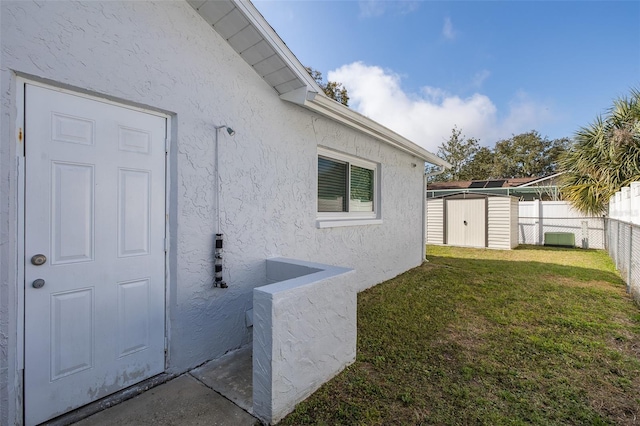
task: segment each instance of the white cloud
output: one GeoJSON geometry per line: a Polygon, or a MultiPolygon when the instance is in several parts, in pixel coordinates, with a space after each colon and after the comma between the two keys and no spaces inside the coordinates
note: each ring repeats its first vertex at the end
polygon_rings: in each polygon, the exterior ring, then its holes
{"type": "Polygon", "coordinates": [[[451,19],[447,16],[444,21],[444,23],[442,31],[443,36],[448,40],[454,40],[456,36],[456,32],[454,29],[451,19]]]}
{"type": "Polygon", "coordinates": [[[361,62],[355,62],[328,73],[329,80],[343,83],[348,90],[351,108],[377,121],[422,146],[432,152],[436,152],[439,145],[449,137],[454,126],[460,128],[466,136],[479,138],[482,145],[493,145],[497,140],[534,129],[538,129],[541,124],[550,120],[551,116],[544,106],[533,102],[525,93],[519,93],[509,105],[509,110],[500,114],[496,106],[488,96],[478,93],[464,98],[434,87],[423,87],[419,93],[406,93],[401,86],[401,77],[391,71],[385,70],[377,66],[369,66],[361,62]]]}
{"type": "Polygon", "coordinates": [[[511,134],[517,134],[525,131],[537,129],[535,123],[544,123],[554,121],[554,115],[550,108],[531,99],[529,95],[520,90],[514,97],[509,104],[509,114],[504,120],[503,129],[511,134]]]}
{"type": "Polygon", "coordinates": [[[485,80],[490,77],[491,73],[490,71],[486,70],[481,70],[475,74],[472,80],[472,87],[476,89],[477,89],[481,88],[485,80]]]}
{"type": "Polygon", "coordinates": [[[399,13],[403,14],[407,14],[415,11],[419,8],[420,2],[419,0],[405,0],[407,1],[403,1],[397,2],[397,9],[399,13]]]}
{"type": "Polygon", "coordinates": [[[369,18],[381,16],[388,12],[399,14],[408,14],[418,9],[420,1],[416,0],[388,1],[389,0],[359,0],[360,17],[365,18],[369,18]]]}
{"type": "Polygon", "coordinates": [[[375,17],[383,15],[385,11],[385,3],[381,1],[377,0],[359,0],[360,16],[367,18],[371,17],[375,17]]]}

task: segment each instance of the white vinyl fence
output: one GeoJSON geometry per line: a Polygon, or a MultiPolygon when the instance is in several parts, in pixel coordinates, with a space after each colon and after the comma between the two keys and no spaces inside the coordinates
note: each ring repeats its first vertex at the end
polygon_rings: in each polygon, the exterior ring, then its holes
{"type": "Polygon", "coordinates": [[[586,248],[605,249],[605,223],[603,217],[591,217],[585,216],[571,207],[567,201],[519,201],[519,219],[518,224],[519,244],[544,245],[544,234],[548,232],[562,232],[574,234],[576,247],[586,248]]]}
{"type": "Polygon", "coordinates": [[[629,187],[624,187],[611,198],[609,202],[609,218],[640,225],[640,182],[632,182],[629,187]]]}
{"type": "Polygon", "coordinates": [[[518,227],[519,244],[530,244],[539,245],[544,244],[544,233],[549,232],[569,232],[574,234],[576,246],[584,248],[605,249],[613,260],[621,276],[626,283],[628,292],[640,303],[640,182],[632,182],[629,187],[624,187],[612,197],[609,203],[609,217],[587,217],[573,209],[567,201],[520,201],[518,227]]]}
{"type": "MultiPolygon", "coordinates": [[[[544,245],[544,233],[553,232],[573,233],[575,239],[575,243],[578,248],[605,249],[605,237],[606,233],[604,217],[588,217],[573,209],[568,202],[564,201],[520,201],[518,215],[518,244],[544,245]]],[[[433,199],[428,201],[425,230],[428,244],[441,244],[443,238],[442,234],[444,224],[443,219],[442,200],[433,199]]]]}
{"type": "Polygon", "coordinates": [[[628,187],[624,187],[611,198],[609,205],[609,218],[607,222],[607,233],[606,248],[621,276],[627,285],[627,290],[637,302],[640,302],[640,182],[634,182],[628,187]]]}

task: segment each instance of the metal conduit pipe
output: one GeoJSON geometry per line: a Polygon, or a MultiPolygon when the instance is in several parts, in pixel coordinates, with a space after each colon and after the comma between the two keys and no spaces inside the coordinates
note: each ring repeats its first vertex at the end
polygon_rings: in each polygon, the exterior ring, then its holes
{"type": "Polygon", "coordinates": [[[233,136],[236,132],[225,124],[226,125],[215,126],[215,164],[216,172],[215,176],[216,202],[216,215],[217,223],[215,239],[214,266],[215,270],[214,287],[227,288],[229,287],[223,279],[223,235],[221,231],[221,220],[220,197],[221,188],[220,185],[219,157],[219,131],[224,128],[225,128],[229,136],[233,136]]]}

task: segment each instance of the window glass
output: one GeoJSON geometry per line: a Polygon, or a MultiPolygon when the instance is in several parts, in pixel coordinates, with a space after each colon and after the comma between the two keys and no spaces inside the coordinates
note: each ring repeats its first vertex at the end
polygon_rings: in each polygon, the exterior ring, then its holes
{"type": "Polygon", "coordinates": [[[374,180],[374,170],[369,169],[353,165],[351,165],[350,188],[350,198],[349,211],[368,212],[374,211],[373,204],[374,180]]]}
{"type": "Polygon", "coordinates": [[[380,164],[364,159],[318,147],[317,227],[322,228],[341,226],[364,225],[382,223],[380,203],[380,164]]]}
{"type": "Polygon", "coordinates": [[[329,159],[318,156],[318,212],[347,212],[347,193],[348,189],[347,184],[347,174],[348,170],[347,163],[329,159]]]}

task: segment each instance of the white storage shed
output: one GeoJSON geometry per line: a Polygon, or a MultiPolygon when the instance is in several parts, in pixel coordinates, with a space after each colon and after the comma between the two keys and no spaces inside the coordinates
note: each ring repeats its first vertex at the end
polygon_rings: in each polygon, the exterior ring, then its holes
{"type": "Polygon", "coordinates": [[[427,199],[426,232],[427,244],[493,248],[498,249],[511,249],[518,246],[518,218],[519,202],[517,197],[488,194],[478,194],[460,193],[437,198],[427,199]]]}

